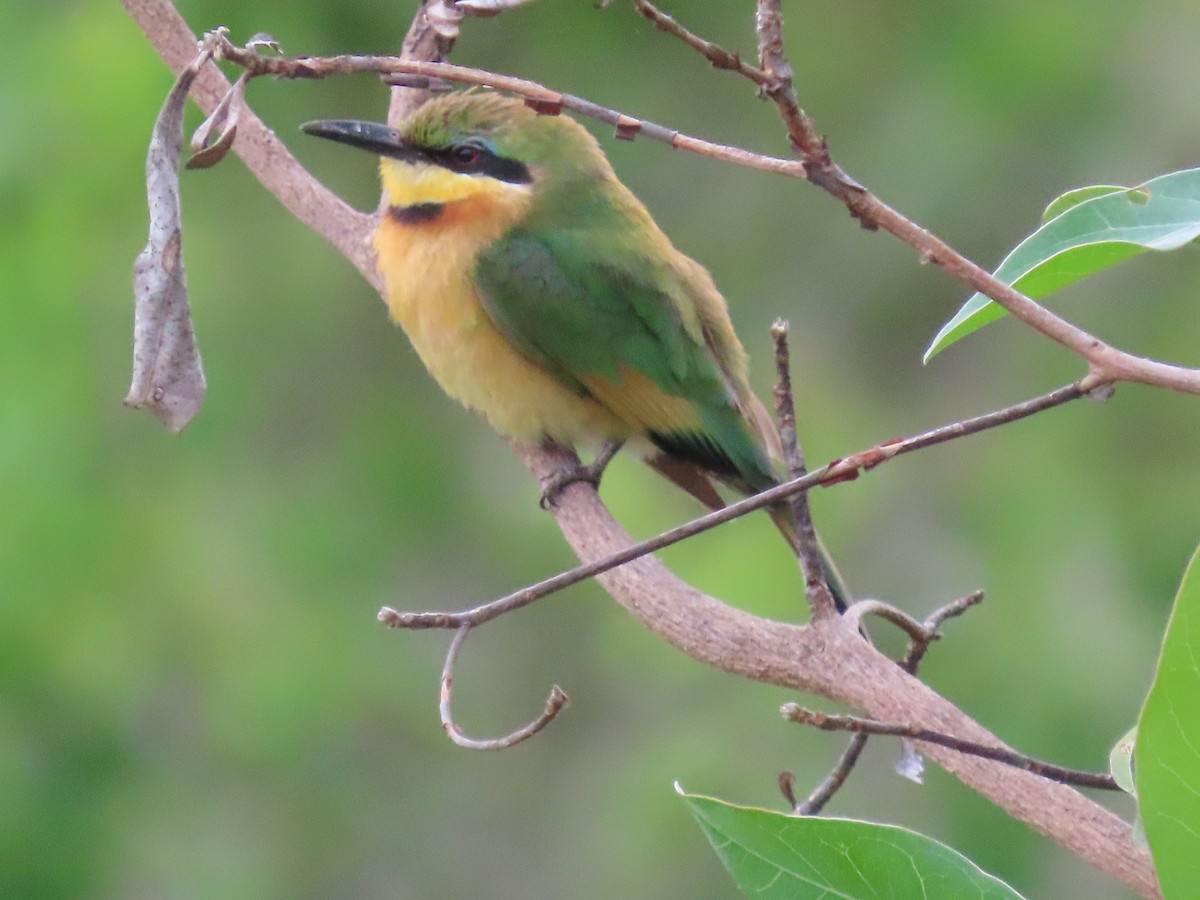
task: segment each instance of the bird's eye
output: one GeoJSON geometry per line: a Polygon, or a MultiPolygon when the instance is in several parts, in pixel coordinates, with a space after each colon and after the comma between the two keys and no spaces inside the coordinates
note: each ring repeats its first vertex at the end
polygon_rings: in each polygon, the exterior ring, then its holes
{"type": "Polygon", "coordinates": [[[467,144],[458,146],[453,149],[453,156],[456,162],[462,166],[472,166],[478,163],[482,154],[478,147],[467,144]]]}

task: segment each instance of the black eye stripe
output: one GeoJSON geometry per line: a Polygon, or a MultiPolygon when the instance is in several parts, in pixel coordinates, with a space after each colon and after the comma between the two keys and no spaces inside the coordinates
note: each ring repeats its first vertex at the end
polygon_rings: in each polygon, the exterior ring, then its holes
{"type": "Polygon", "coordinates": [[[424,150],[424,154],[432,162],[451,171],[469,174],[481,174],[514,184],[529,184],[533,180],[529,168],[519,161],[498,156],[486,148],[471,144],[464,144],[448,148],[424,150]],[[472,150],[473,154],[464,153],[463,150],[472,150]]]}

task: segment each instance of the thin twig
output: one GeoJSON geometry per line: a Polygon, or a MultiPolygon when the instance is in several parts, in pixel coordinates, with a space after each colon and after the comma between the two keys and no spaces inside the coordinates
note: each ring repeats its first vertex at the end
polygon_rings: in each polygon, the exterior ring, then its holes
{"type": "Polygon", "coordinates": [[[408,629],[453,629],[465,624],[475,626],[525,606],[546,596],[762,508],[818,485],[828,485],[856,479],[858,475],[900,455],[962,437],[1017,420],[1083,396],[1077,384],[1072,384],[1049,393],[991,413],[947,425],[907,438],[887,442],[827,464],[805,475],[746,498],[601,558],[580,565],[493,601],[459,613],[434,612],[402,613],[385,606],[378,613],[378,620],[389,627],[408,629]]]}
{"type": "Polygon", "coordinates": [[[769,80],[765,83],[759,82],[763,92],[776,104],[785,123],[788,135],[794,147],[814,170],[829,171],[832,165],[826,140],[816,131],[810,118],[799,106],[793,86],[793,71],[783,52],[781,0],[758,0],[756,8],[756,32],[758,40],[759,65],[769,80]]]}
{"type": "Polygon", "coordinates": [[[783,717],[795,723],[809,725],[828,731],[849,731],[857,733],[897,736],[917,741],[937,744],[959,752],[999,762],[1058,782],[1075,786],[1108,790],[1121,790],[1110,774],[1078,771],[1039,761],[1006,748],[981,744],[917,726],[891,723],[854,716],[829,714],[811,710],[794,703],[786,703],[780,708],[783,717]]]}
{"type": "Polygon", "coordinates": [[[552,687],[543,711],[535,720],[507,735],[495,739],[479,740],[468,737],[460,730],[453,720],[451,708],[453,669],[462,646],[472,626],[464,623],[458,628],[449,646],[441,678],[439,697],[439,710],[442,726],[451,741],[461,747],[474,750],[502,750],[524,741],[546,727],[568,703],[568,696],[557,684],[552,687]]]}
{"type": "Polygon", "coordinates": [[[862,629],[862,620],[865,616],[872,615],[886,620],[897,626],[907,634],[913,644],[922,644],[927,645],[937,638],[936,633],[895,606],[873,599],[865,599],[855,603],[842,615],[849,625],[857,630],[862,629]]]}
{"type": "Polygon", "coordinates": [[[556,114],[565,109],[613,125],[618,138],[630,140],[637,136],[643,136],[703,156],[767,172],[805,178],[804,162],[773,157],[693,137],[657,124],[636,118],[576,96],[555,91],[535,82],[463,66],[386,56],[364,56],[350,55],[290,58],[262,56],[224,40],[217,45],[217,55],[256,74],[296,79],[311,79],[354,74],[377,74],[388,79],[394,76],[416,76],[487,87],[525,97],[528,104],[543,114],[556,114]]]}
{"type": "Polygon", "coordinates": [[[697,51],[716,68],[737,72],[757,85],[762,93],[778,105],[788,124],[788,135],[796,150],[802,154],[810,165],[822,166],[828,164],[828,151],[824,138],[816,133],[811,121],[797,103],[792,82],[792,71],[782,54],[782,33],[778,3],[759,3],[756,12],[756,26],[760,66],[756,67],[744,61],[737,52],[731,52],[691,31],[648,0],[632,0],[636,10],[658,29],[675,37],[697,51]]]}
{"type": "MultiPolygon", "coordinates": [[[[813,618],[829,617],[837,614],[838,606],[826,581],[809,502],[807,490],[792,494],[789,503],[797,538],[797,553],[805,583],[804,594],[813,618]]],[[[790,355],[788,343],[788,323],[781,319],[774,321],[771,330],[775,348],[776,372],[774,396],[778,429],[784,458],[790,480],[802,479],[807,473],[802,450],[798,441],[790,373],[790,355]]]]}
{"type": "Polygon", "coordinates": [[[728,51],[720,46],[697,35],[681,24],[673,17],[646,0],[631,0],[640,14],[653,24],[656,28],[677,38],[704,56],[715,68],[735,71],[764,87],[769,80],[769,76],[760,69],[744,61],[738,53],[728,51]]]}
{"type": "Polygon", "coordinates": [[[792,802],[792,815],[809,816],[818,815],[837,792],[845,783],[858,761],[870,737],[865,732],[853,735],[827,776],[814,788],[803,802],[792,802]]]}
{"type": "Polygon", "coordinates": [[[496,15],[503,11],[531,3],[533,0],[457,0],[454,4],[457,8],[464,9],[479,17],[487,17],[496,15]]]}
{"type": "Polygon", "coordinates": [[[915,675],[920,663],[934,640],[940,637],[938,629],[946,620],[960,616],[972,607],[982,602],[984,598],[984,591],[975,591],[937,609],[924,620],[922,626],[931,639],[927,640],[911,640],[904,656],[899,664],[907,673],[915,675]]]}

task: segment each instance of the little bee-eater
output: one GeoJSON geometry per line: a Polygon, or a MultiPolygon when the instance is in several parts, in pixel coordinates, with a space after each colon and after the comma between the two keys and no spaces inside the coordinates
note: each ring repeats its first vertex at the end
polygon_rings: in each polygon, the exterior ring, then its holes
{"type": "MultiPolygon", "coordinates": [[[[378,153],[385,207],[374,240],[391,317],[402,326],[429,372],[448,394],[479,413],[500,433],[528,443],[548,438],[563,444],[634,442],[650,464],[708,505],[720,505],[712,478],[749,494],[777,484],[771,459],[778,456],[778,438],[770,417],[747,383],[747,356],[735,333],[724,301],[706,270],[674,247],[639,200],[621,183],[592,135],[565,115],[539,115],[519,100],[491,93],[463,92],[429,100],[396,129],[363,121],[316,121],[302,126],[305,132],[378,153]]],[[[786,508],[771,513],[793,546],[795,539],[786,508]]]]}

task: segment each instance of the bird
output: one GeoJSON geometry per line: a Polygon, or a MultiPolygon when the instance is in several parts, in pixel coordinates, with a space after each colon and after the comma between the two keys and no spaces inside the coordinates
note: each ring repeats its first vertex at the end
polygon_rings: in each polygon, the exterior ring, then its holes
{"type": "MultiPolygon", "coordinates": [[[[602,445],[595,464],[564,475],[564,480],[595,479],[622,443],[638,448],[651,466],[711,509],[724,505],[716,483],[748,495],[779,484],[780,441],[771,417],[749,386],[747,354],[734,329],[726,303],[706,268],[675,248],[640,200],[618,178],[595,137],[569,115],[543,115],[520,99],[473,89],[435,96],[394,127],[358,120],[318,120],[301,125],[303,132],[378,154],[383,201],[373,244],[390,316],[404,330],[424,365],[446,394],[483,416],[496,432],[522,443],[550,441],[571,447],[602,445]]],[[[786,502],[767,509],[790,545],[797,547],[794,521],[786,502]]]]}

